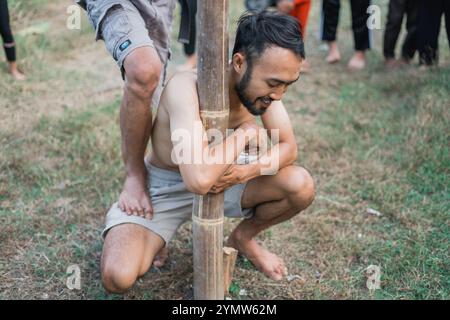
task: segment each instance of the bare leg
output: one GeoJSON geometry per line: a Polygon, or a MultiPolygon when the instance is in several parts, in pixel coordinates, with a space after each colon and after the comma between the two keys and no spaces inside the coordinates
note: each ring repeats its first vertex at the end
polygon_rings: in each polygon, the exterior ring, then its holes
{"type": "Polygon", "coordinates": [[[280,280],[288,273],[282,259],[260,246],[254,238],[260,232],[274,225],[290,219],[302,210],[308,207],[314,199],[314,184],[312,178],[306,170],[300,167],[290,166],[280,170],[275,176],[261,176],[250,181],[247,185],[242,198],[242,207],[256,207],[255,215],[251,219],[243,220],[235,229],[230,236],[227,244],[235,248],[244,255],[261,271],[267,276],[274,280],[280,280]]]}
{"type": "Polygon", "coordinates": [[[348,64],[348,68],[353,71],[357,71],[361,70],[365,68],[366,64],[365,52],[363,51],[355,51],[354,55],[353,55],[348,64]]]}
{"type": "Polygon", "coordinates": [[[139,277],[145,274],[149,268],[157,252],[163,249],[165,244],[163,239],[151,231],[141,226],[134,224],[123,224],[112,228],[108,233],[105,239],[101,261],[101,269],[103,284],[107,291],[113,293],[122,293],[130,289],[137,279],[139,277]]]}
{"type": "Polygon", "coordinates": [[[167,247],[163,247],[157,254],[154,259],[153,262],[153,266],[159,268],[165,265],[165,263],[169,255],[168,249],[167,247]]]}
{"type": "Polygon", "coordinates": [[[147,173],[144,161],[144,157],[152,126],[152,117],[151,102],[153,94],[158,84],[162,66],[159,58],[155,50],[151,47],[143,47],[135,50],[127,57],[124,64],[126,72],[126,80],[124,93],[124,97],[122,101],[120,113],[120,124],[122,136],[122,154],[126,172],[126,178],[122,192],[119,198],[119,207],[128,214],[138,215],[144,217],[150,218],[152,213],[151,203],[146,186],[147,173]]]}

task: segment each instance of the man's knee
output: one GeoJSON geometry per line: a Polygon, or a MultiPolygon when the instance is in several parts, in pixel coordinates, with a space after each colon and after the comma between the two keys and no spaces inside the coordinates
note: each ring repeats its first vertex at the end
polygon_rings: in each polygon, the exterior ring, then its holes
{"type": "Polygon", "coordinates": [[[315,186],[313,178],[307,170],[301,167],[297,166],[290,166],[282,169],[279,173],[283,175],[282,179],[284,182],[284,189],[288,198],[292,205],[296,207],[300,210],[304,210],[311,204],[314,199],[315,195],[315,186]]]}
{"type": "Polygon", "coordinates": [[[111,265],[106,264],[102,269],[102,279],[103,285],[106,290],[111,293],[123,293],[130,289],[133,285],[137,279],[137,275],[135,271],[125,266],[121,266],[117,264],[111,265]]]}
{"type": "Polygon", "coordinates": [[[126,89],[143,98],[149,98],[157,87],[158,86],[162,69],[162,64],[155,50],[150,47],[144,47],[134,50],[125,60],[124,65],[126,77],[126,89]]]}

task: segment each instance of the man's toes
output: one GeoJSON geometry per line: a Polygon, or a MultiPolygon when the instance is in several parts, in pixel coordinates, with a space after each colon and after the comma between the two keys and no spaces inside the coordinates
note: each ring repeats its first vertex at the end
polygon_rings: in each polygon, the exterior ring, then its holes
{"type": "Polygon", "coordinates": [[[132,214],[131,209],[127,204],[122,205],[124,206],[124,211],[128,214],[126,215],[130,215],[132,214]]]}
{"type": "Polygon", "coordinates": [[[166,258],[158,258],[160,259],[155,259],[153,262],[153,266],[159,268],[164,266],[166,261],[166,258]]]}
{"type": "Polygon", "coordinates": [[[153,266],[159,268],[163,266],[165,264],[161,261],[156,259],[153,261],[153,266]]]}
{"type": "Polygon", "coordinates": [[[273,271],[268,273],[269,278],[271,278],[273,280],[278,281],[282,280],[283,277],[281,273],[277,271],[273,271]]]}

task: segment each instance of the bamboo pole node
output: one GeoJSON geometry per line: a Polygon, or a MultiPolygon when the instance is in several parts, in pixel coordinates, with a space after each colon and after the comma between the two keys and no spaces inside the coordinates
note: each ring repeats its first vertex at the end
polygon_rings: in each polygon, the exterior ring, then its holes
{"type": "Polygon", "coordinates": [[[223,223],[224,222],[224,218],[212,219],[203,219],[198,217],[194,215],[192,217],[193,222],[195,222],[204,225],[219,225],[223,223]]]}

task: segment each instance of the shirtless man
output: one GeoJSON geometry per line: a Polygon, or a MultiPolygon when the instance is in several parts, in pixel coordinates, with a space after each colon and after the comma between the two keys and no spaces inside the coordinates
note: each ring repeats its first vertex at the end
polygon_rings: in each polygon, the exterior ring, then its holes
{"type": "Polygon", "coordinates": [[[194,193],[201,194],[224,191],[224,216],[244,218],[228,238],[228,245],[234,247],[267,276],[274,280],[280,280],[288,273],[282,259],[257,243],[255,236],[262,231],[274,225],[290,219],[310,205],[314,197],[314,183],[310,175],[304,168],[294,165],[297,158],[297,145],[287,112],[281,100],[288,86],[298,79],[304,55],[304,50],[298,23],[294,18],[276,13],[264,12],[244,15],[239,22],[233,54],[229,69],[229,88],[230,110],[228,128],[236,130],[214,147],[208,146],[207,140],[195,133],[195,124],[200,122],[196,77],[196,73],[188,71],[176,74],[168,82],[163,92],[152,131],[153,152],[146,160],[149,173],[149,190],[154,211],[152,217],[129,215],[114,204],[107,216],[103,235],[105,239],[101,267],[103,285],[110,292],[125,292],[154,264],[160,266],[165,258],[158,258],[158,253],[164,249],[180,225],[191,218],[194,193]],[[242,165],[233,164],[246,146],[245,136],[250,139],[256,139],[256,116],[260,116],[265,129],[279,131],[279,141],[255,162],[242,165]],[[174,147],[186,154],[197,148],[210,160],[216,154],[226,149],[224,162],[205,161],[198,163],[184,162],[173,156],[174,147]],[[280,168],[274,175],[262,175],[262,158],[278,162],[280,168]],[[187,133],[192,139],[179,139],[179,132],[187,133]]]}

